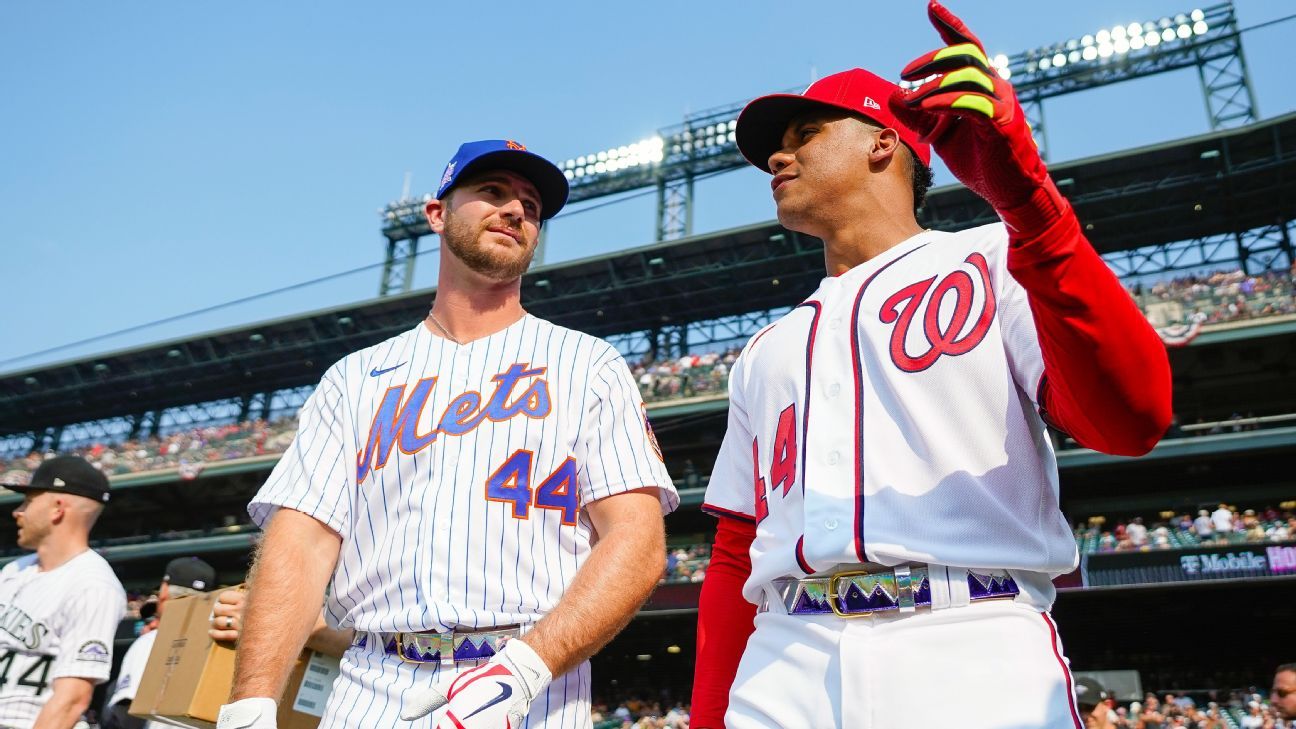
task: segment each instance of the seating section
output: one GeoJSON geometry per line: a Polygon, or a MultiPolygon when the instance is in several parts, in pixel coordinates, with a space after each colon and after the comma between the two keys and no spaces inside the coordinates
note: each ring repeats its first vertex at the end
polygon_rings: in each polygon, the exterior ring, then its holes
{"type": "Polygon", "coordinates": [[[1296,539],[1296,514],[1291,507],[1294,501],[1282,501],[1278,508],[1261,503],[1249,508],[1225,504],[1203,505],[1194,511],[1170,509],[1153,516],[1128,516],[1112,520],[1104,515],[1092,515],[1076,525],[1074,531],[1078,549],[1084,554],[1115,552],[1185,549],[1202,546],[1285,542],[1296,539]]]}

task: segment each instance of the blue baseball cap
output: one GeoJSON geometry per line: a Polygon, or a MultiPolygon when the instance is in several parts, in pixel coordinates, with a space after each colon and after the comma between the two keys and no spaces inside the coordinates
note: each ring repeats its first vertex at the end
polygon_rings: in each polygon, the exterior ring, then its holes
{"type": "Polygon", "coordinates": [[[527,150],[525,146],[512,140],[481,140],[462,144],[454,156],[447,164],[435,197],[441,200],[463,175],[493,168],[514,171],[526,178],[536,187],[541,199],[541,220],[547,220],[557,214],[566,203],[569,192],[569,185],[566,177],[556,165],[544,158],[527,150]]]}

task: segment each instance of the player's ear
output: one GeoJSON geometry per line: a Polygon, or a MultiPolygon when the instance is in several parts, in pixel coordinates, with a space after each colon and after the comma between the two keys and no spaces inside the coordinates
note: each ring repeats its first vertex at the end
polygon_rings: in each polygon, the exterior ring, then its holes
{"type": "Polygon", "coordinates": [[[445,224],[445,219],[446,201],[434,198],[426,203],[424,209],[425,216],[432,232],[439,235],[443,231],[445,224]]]}
{"type": "Polygon", "coordinates": [[[50,515],[51,522],[56,524],[61,522],[68,511],[69,505],[67,501],[62,497],[56,497],[50,515]]]}
{"type": "Polygon", "coordinates": [[[895,155],[901,143],[898,134],[895,129],[885,128],[873,135],[873,141],[870,151],[870,162],[875,164],[885,162],[895,155]]]}

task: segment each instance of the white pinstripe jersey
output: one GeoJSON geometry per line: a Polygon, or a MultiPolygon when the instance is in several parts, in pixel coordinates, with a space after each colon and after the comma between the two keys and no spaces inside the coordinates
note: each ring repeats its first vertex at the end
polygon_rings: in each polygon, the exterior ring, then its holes
{"type": "Polygon", "coordinates": [[[329,624],[366,631],[423,631],[532,622],[553,608],[590,552],[594,534],[582,507],[597,499],[636,488],[658,487],[664,513],[674,509],[679,500],[648,427],[640,394],[620,353],[603,340],[554,325],[528,314],[502,331],[461,346],[432,334],[422,322],[410,331],[342,359],[330,369],[302,409],[298,435],[248,508],[253,520],[262,525],[277,505],[303,511],[342,535],[341,553],[325,608],[329,624]]]}
{"type": "Polygon", "coordinates": [[[955,567],[1013,570],[1026,601],[1047,606],[1054,594],[1048,577],[1071,570],[1077,562],[1076,545],[1059,507],[1056,460],[1035,402],[1045,372],[1028,298],[1006,269],[1007,234],[1001,223],[953,233],[925,231],[839,276],[824,279],[816,293],[750,341],[731,371],[729,424],[705,498],[705,510],[758,523],[752,550],[753,572],[743,594],[757,602],[761,585],[773,579],[821,572],[839,564],[923,562],[955,567]]]}
{"type": "Polygon", "coordinates": [[[92,550],[87,550],[54,569],[41,572],[35,554],[24,555],[0,569],[0,727],[31,727],[53,690],[53,683],[56,678],[79,677],[100,684],[109,678],[115,634],[126,609],[125,591],[107,562],[92,550]]]}

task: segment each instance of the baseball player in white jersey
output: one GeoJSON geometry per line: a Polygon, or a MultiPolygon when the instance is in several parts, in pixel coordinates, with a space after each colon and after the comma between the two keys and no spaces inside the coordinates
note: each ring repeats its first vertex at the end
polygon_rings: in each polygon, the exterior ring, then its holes
{"type": "Polygon", "coordinates": [[[298,436],[248,509],[267,531],[252,572],[231,704],[222,709],[219,728],[270,727],[289,666],[317,614],[327,580],[325,610],[330,626],[356,630],[320,727],[522,727],[561,729],[590,726],[588,658],[627,622],[658,581],[664,567],[663,515],[679,502],[646,421],[639,392],[621,355],[608,343],[531,316],[520,305],[520,279],[533,255],[541,223],[563,207],[569,186],[558,168],[511,140],[465,143],[447,166],[436,198],[425,206],[430,227],[443,239],[436,301],[427,319],[403,334],[342,359],[328,371],[301,411],[298,436]]]}
{"type": "Polygon", "coordinates": [[[911,63],[901,77],[923,83],[908,92],[860,68],[823,78],[801,95],[776,95],[752,101],[738,119],[737,144],[747,159],[769,174],[781,224],[824,240],[828,276],[802,304],[751,339],[731,371],[729,425],[703,506],[721,518],[701,599],[693,727],[1082,727],[1069,670],[1049,609],[1054,596],[1051,578],[1076,566],[1076,545],[1059,507],[1057,468],[1045,424],[1057,425],[1086,446],[1113,453],[1140,454],[1155,446],[1170,420],[1170,374],[1164,348],[1122,287],[1083,237],[1074,213],[1048,177],[1010,86],[991,69],[978,40],[947,10],[933,1],[928,15],[948,45],[911,63]],[[951,234],[921,229],[914,214],[930,181],[930,143],[957,177],[993,207],[1004,222],[951,234]]]}
{"type": "Polygon", "coordinates": [[[124,590],[107,562],[88,547],[89,534],[109,497],[108,479],[85,460],[74,456],[58,456],[42,462],[26,485],[7,487],[25,494],[24,502],[12,512],[18,526],[18,545],[34,552],[8,563],[0,572],[0,727],[7,729],[68,729],[78,724],[90,703],[95,686],[109,679],[115,633],[126,609],[124,590]]]}
{"type": "MultiPolygon", "coordinates": [[[[166,725],[128,715],[129,707],[135,696],[157,636],[156,629],[142,634],[133,642],[124,655],[116,677],[111,686],[101,723],[103,729],[160,729],[166,725]]],[[[195,595],[215,587],[216,575],[213,567],[197,557],[179,557],[168,562],[158,591],[157,614],[161,615],[170,599],[195,595]]]]}

